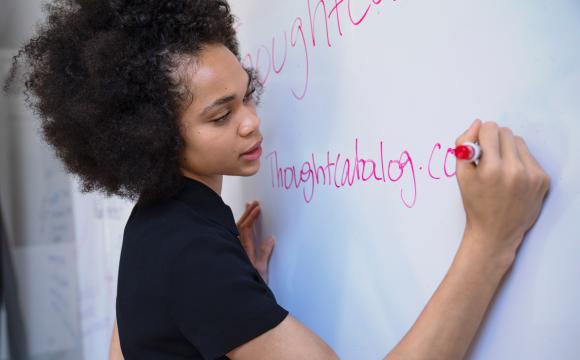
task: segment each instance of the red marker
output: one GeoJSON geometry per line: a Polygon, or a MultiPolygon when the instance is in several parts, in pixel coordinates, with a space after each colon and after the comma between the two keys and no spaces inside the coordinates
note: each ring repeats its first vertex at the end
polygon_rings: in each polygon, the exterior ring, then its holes
{"type": "Polygon", "coordinates": [[[479,145],[475,143],[470,142],[466,142],[457,146],[454,151],[456,157],[461,160],[465,160],[473,162],[477,161],[481,157],[482,151],[479,145]]]}

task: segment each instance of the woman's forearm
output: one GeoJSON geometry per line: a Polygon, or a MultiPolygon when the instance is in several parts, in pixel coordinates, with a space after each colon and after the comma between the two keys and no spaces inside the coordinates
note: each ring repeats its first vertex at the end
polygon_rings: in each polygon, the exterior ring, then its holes
{"type": "Polygon", "coordinates": [[[384,358],[389,360],[398,359],[463,359],[481,323],[485,313],[503,277],[512,264],[515,254],[507,253],[501,257],[496,254],[486,254],[483,248],[477,246],[482,242],[469,238],[475,235],[466,234],[447,274],[413,326],[394,349],[384,358]]]}
{"type": "Polygon", "coordinates": [[[118,332],[117,321],[115,321],[109,350],[109,360],[124,360],[124,358],[121,350],[119,336],[118,332]]]}

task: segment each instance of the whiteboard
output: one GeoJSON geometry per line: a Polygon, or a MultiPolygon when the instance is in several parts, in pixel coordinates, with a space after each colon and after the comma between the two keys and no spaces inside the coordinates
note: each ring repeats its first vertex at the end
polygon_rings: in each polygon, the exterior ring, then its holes
{"type": "Polygon", "coordinates": [[[447,271],[461,239],[465,218],[454,173],[454,158],[445,154],[456,138],[476,118],[496,121],[524,137],[533,153],[552,177],[552,188],[539,221],[525,239],[515,265],[503,283],[470,352],[469,359],[575,359],[579,358],[580,305],[580,232],[577,225],[580,212],[580,102],[580,2],[569,0],[549,2],[534,0],[469,2],[456,0],[432,1],[266,1],[248,0],[231,2],[239,20],[238,29],[244,63],[259,68],[266,88],[259,111],[265,142],[260,172],[250,179],[226,178],[223,196],[239,217],[245,201],[256,199],[262,202],[261,235],[275,234],[277,241],[270,267],[270,284],[280,304],[320,336],[344,359],[377,359],[386,354],[410,328],[447,271]]]}

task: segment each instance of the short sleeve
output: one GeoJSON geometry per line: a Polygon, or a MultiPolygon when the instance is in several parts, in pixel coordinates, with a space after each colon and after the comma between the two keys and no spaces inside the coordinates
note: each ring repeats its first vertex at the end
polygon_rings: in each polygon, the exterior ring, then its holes
{"type": "Polygon", "coordinates": [[[257,337],[278,325],[289,313],[278,305],[273,294],[251,263],[239,241],[235,237],[218,236],[195,237],[177,257],[169,272],[168,287],[168,303],[169,309],[180,331],[197,349],[205,359],[216,359],[237,347],[257,337]]]}

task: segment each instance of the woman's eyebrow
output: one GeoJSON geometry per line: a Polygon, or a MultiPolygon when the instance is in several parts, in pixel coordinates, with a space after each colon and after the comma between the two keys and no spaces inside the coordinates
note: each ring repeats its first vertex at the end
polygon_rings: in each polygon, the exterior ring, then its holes
{"type": "MultiPolygon", "coordinates": [[[[236,99],[238,95],[234,94],[230,94],[230,95],[225,96],[218,99],[211,104],[206,107],[201,113],[200,115],[203,116],[207,115],[208,113],[214,109],[222,106],[236,99]]],[[[250,71],[246,70],[246,72],[248,76],[247,88],[249,88],[253,79],[253,78],[250,71]]]]}

